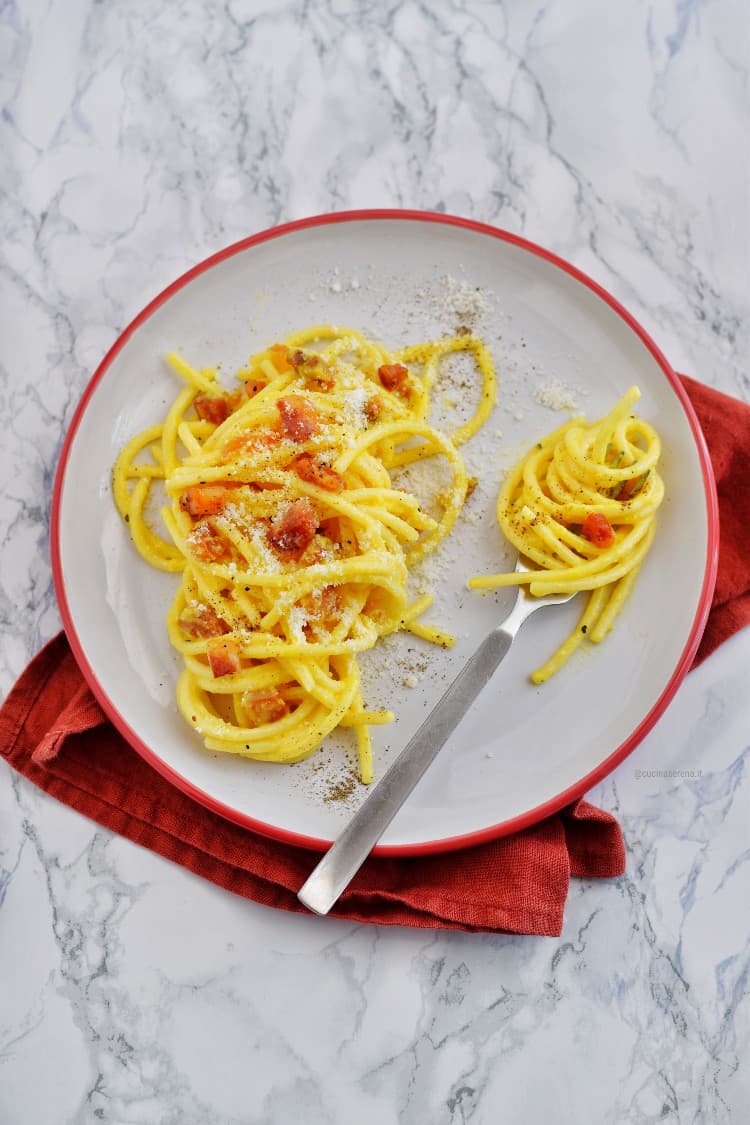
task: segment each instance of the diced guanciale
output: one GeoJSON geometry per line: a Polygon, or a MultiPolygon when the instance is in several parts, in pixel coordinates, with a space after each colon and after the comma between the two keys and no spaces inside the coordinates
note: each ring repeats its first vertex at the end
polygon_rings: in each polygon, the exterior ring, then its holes
{"type": "Polygon", "coordinates": [[[295,349],[288,356],[290,364],[297,370],[302,367],[316,367],[320,362],[320,358],[315,352],[305,352],[301,349],[295,349]]]}
{"type": "Polygon", "coordinates": [[[311,370],[305,370],[306,384],[306,388],[313,391],[326,392],[332,390],[335,385],[335,378],[329,373],[329,369],[320,366],[311,370]]]}
{"type": "Polygon", "coordinates": [[[317,528],[317,521],[312,506],[307,498],[302,498],[292,502],[269,528],[268,537],[273,546],[281,553],[290,557],[299,557],[312,542],[317,528]]]}
{"type": "Polygon", "coordinates": [[[300,443],[305,441],[319,430],[318,415],[312,402],[303,396],[295,394],[291,394],[277,400],[277,405],[284,434],[293,441],[300,443]]]}
{"type": "Polygon", "coordinates": [[[223,639],[216,638],[209,641],[206,647],[206,653],[212,674],[216,678],[236,673],[240,670],[240,648],[237,640],[231,637],[223,639]]]}
{"type": "Polygon", "coordinates": [[[337,616],[341,611],[341,592],[338,587],[331,585],[327,585],[320,590],[321,614],[324,618],[331,618],[337,616]]]}
{"type": "Polygon", "coordinates": [[[289,354],[289,361],[297,373],[303,375],[305,379],[305,384],[307,388],[318,391],[327,391],[332,389],[335,381],[329,370],[323,367],[320,356],[314,352],[305,352],[301,349],[296,349],[289,354]]]}
{"type": "Polygon", "coordinates": [[[240,399],[240,395],[224,395],[212,396],[203,394],[196,397],[193,404],[198,417],[215,425],[223,423],[238,406],[240,399]]]}
{"type": "Polygon", "coordinates": [[[344,483],[343,478],[339,472],[331,467],[324,464],[316,457],[309,453],[305,452],[298,455],[292,463],[292,467],[297,476],[302,480],[315,485],[329,492],[340,492],[343,488],[344,483]]]}
{"type": "Polygon", "coordinates": [[[602,548],[610,546],[614,541],[615,537],[613,529],[607,517],[600,513],[592,512],[585,517],[581,530],[582,535],[591,542],[594,546],[602,548]]]}
{"type": "Polygon", "coordinates": [[[250,378],[245,381],[245,390],[248,398],[252,398],[266,388],[267,382],[258,378],[250,378]]]}
{"type": "Polygon", "coordinates": [[[220,617],[211,606],[203,604],[196,606],[186,606],[178,621],[183,632],[188,636],[194,639],[221,636],[231,631],[231,628],[224,619],[220,617]]]}
{"type": "Polygon", "coordinates": [[[372,395],[366,400],[363,408],[365,416],[369,422],[374,422],[379,418],[383,408],[383,403],[381,398],[376,395],[372,395]]]}
{"type": "Polygon", "coordinates": [[[232,492],[237,488],[242,486],[241,482],[220,482],[220,483],[192,486],[185,491],[180,500],[180,505],[192,518],[197,519],[207,516],[219,514],[232,499],[232,492]]]}
{"type": "Polygon", "coordinates": [[[236,456],[248,456],[258,454],[280,443],[282,434],[274,430],[243,430],[227,440],[222,449],[222,459],[226,461],[232,459],[236,456]]]}
{"type": "Polygon", "coordinates": [[[227,544],[208,520],[202,520],[196,524],[187,539],[187,544],[192,554],[198,561],[206,563],[219,561],[227,557],[228,551],[227,544]]]}
{"type": "Polygon", "coordinates": [[[243,693],[241,701],[250,723],[255,726],[277,721],[289,713],[290,707],[275,687],[243,693]]]}
{"type": "Polygon", "coordinates": [[[308,619],[312,624],[319,623],[327,623],[338,618],[341,612],[341,594],[339,588],[333,585],[326,585],[322,589],[313,591],[302,602],[308,619]]]}
{"type": "Polygon", "coordinates": [[[378,375],[381,383],[385,389],[400,394],[404,394],[408,389],[407,379],[408,377],[408,370],[403,364],[391,364],[381,365],[378,369],[378,375]]]}
{"type": "Polygon", "coordinates": [[[289,360],[289,348],[285,345],[277,344],[269,348],[269,356],[274,367],[280,373],[285,373],[292,369],[292,365],[289,360]]]}
{"type": "Polygon", "coordinates": [[[282,484],[274,482],[261,480],[255,480],[248,485],[250,489],[255,492],[279,490],[283,488],[282,484]]]}

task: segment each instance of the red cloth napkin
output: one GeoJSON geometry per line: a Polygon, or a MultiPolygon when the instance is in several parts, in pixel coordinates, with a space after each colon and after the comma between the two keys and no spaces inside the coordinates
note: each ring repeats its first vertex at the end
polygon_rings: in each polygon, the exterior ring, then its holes
{"type": "Polygon", "coordinates": [[[720,544],[718,573],[710,615],[693,666],[698,665],[725,640],[750,622],[750,550],[748,546],[748,530],[750,526],[750,406],[685,376],[680,376],[700,421],[709,449],[717,487],[720,523],[720,544]]]}
{"type": "MultiPolygon", "coordinates": [[[[251,833],[196,805],[153,770],[110,725],[86,685],[62,633],[34,658],[0,710],[0,749],[11,765],[43,790],[101,824],[232,891],[266,905],[304,912],[295,895],[319,858],[313,853],[251,833]]],[[[581,800],[561,813],[515,835],[457,853],[405,859],[370,858],[334,908],[331,914],[364,922],[558,936],[571,876],[610,878],[624,873],[625,853],[620,829],[613,817],[581,800]]],[[[750,519],[750,408],[689,379],[684,380],[706,434],[716,471],[722,522],[720,565],[714,608],[697,660],[703,659],[728,636],[750,620],[750,563],[743,549],[744,530],[750,519]]]]}

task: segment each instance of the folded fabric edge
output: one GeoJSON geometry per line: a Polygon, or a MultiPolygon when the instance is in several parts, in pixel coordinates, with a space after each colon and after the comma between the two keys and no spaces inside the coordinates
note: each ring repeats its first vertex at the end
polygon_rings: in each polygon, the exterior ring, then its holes
{"type": "MultiPolygon", "coordinates": [[[[164,805],[173,825],[167,826],[154,796],[123,782],[122,778],[99,768],[94,759],[83,762],[83,785],[59,772],[64,761],[56,762],[54,755],[26,755],[17,751],[16,744],[27,728],[31,712],[37,709],[38,720],[43,726],[43,691],[62,660],[75,667],[64,637],[61,633],[34,658],[34,675],[22,675],[17,686],[18,697],[2,710],[8,741],[3,744],[3,752],[13,766],[39,788],[108,829],[204,876],[207,864],[212,868],[208,880],[258,902],[301,912],[305,910],[297,900],[295,880],[299,872],[281,871],[295,877],[284,883],[233,863],[231,856],[214,854],[211,847],[211,826],[198,845],[180,832],[187,832],[193,821],[164,805]],[[150,799],[149,820],[132,811],[132,802],[147,807],[150,799]],[[110,789],[110,800],[101,796],[101,787],[110,789]]],[[[557,853],[557,866],[564,862],[564,885],[557,886],[557,900],[539,910],[516,906],[510,909],[487,906],[468,922],[466,898],[458,898],[427,885],[424,894],[429,906],[410,900],[408,887],[402,895],[380,886],[365,894],[355,887],[345,895],[332,913],[336,917],[362,921],[482,931],[553,935],[560,933],[570,874],[570,862],[564,848],[557,853]],[[350,901],[361,902],[366,911],[354,908],[350,901]],[[367,916],[379,912],[376,919],[367,916]],[[393,917],[383,917],[387,910],[393,917]]],[[[69,733],[86,737],[86,732],[99,723],[99,713],[92,713],[70,733],[63,730],[59,718],[46,730],[33,732],[44,743],[54,734],[57,741],[69,733]]],[[[572,812],[578,824],[609,822],[619,831],[615,821],[607,814],[579,801],[572,812]]],[[[559,883],[563,873],[549,868],[549,878],[559,883]]],[[[610,871],[583,871],[578,874],[608,876],[610,871]]],[[[310,853],[310,869],[317,858],[310,853]]],[[[56,688],[50,689],[54,705],[56,688]]],[[[80,710],[79,693],[74,693],[80,710]]],[[[226,824],[220,820],[219,832],[226,824]]]]}
{"type": "MultiPolygon", "coordinates": [[[[309,915],[292,890],[262,876],[209,853],[130,812],[126,812],[54,775],[39,779],[19,771],[31,783],[65,805],[111,832],[152,852],[225,890],[263,906],[309,915]]],[[[443,894],[433,895],[435,907],[446,907],[443,914],[440,909],[425,910],[405,901],[397,895],[380,889],[366,895],[360,890],[344,895],[330,914],[331,918],[359,923],[470,932],[503,933],[530,936],[559,936],[562,929],[564,901],[557,908],[538,911],[528,908],[512,913],[501,908],[494,916],[473,923],[462,922],[460,915],[466,908],[466,902],[443,894]]],[[[316,858],[311,855],[311,867],[316,858]]]]}

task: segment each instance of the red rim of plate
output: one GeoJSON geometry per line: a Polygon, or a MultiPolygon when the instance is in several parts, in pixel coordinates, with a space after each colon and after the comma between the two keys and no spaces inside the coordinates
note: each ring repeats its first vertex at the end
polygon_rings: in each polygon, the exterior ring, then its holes
{"type": "Polygon", "coordinates": [[[525,829],[572,803],[610,773],[634,749],[661,716],[691,666],[707,620],[716,579],[719,539],[718,504],[710,457],[696,414],[678,377],[650,336],[625,308],[599,284],[557,255],[515,234],[473,220],[429,211],[390,209],[364,209],[313,216],[271,228],[230,245],[187,271],[158,295],[128,325],[104,357],[90,381],[75,412],[61,451],[55,481],[51,511],[51,555],[54,586],[63,624],[76,661],[104,712],[135,750],[170,783],[208,809],[237,824],[268,837],[318,852],[328,849],[330,841],[295,833],[245,815],[219,801],[178,774],[139,738],[113,704],[86,656],[69,609],[61,560],[59,516],[67,466],[74,439],[93,392],[131,336],[161,306],[196,277],[230,257],[257,244],[306,228],[336,223],[388,220],[406,220],[455,226],[507,242],[556,266],[600,297],[634,331],[656,361],[685,411],[700,458],[708,520],[708,542],[702,591],[690,634],[672,675],[655,704],[629,736],[593,770],[554,797],[517,816],[473,833],[415,844],[377,846],[374,854],[393,856],[427,855],[464,849],[525,829]]]}

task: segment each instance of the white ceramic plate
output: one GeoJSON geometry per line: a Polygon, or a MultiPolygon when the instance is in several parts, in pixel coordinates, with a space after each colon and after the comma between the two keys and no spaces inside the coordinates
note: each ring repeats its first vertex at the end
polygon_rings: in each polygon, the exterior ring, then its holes
{"type": "Polygon", "coordinates": [[[718,536],[715,489],[703,438],[678,379],[645,333],[614,300],[576,270],[533,245],[493,228],[441,215],[409,212],[359,212],[318,217],[262,233],[226,249],[180,278],[137,317],[104,359],[83,397],[63,449],[53,500],[52,548],[56,590],[68,638],[92,689],[113,721],[138,751],[173,783],[216,812],[273,837],[321,849],[336,836],[366,791],[358,787],[344,798],[350,750],[342,737],[297,767],[281,767],[208,753],[181,718],[173,698],[179,664],[167,641],[164,618],[177,578],[152,571],[136,553],[113,505],[110,480],[115,455],[130,435],[161,418],[178,387],[162,356],[177,347],[197,366],[220,363],[229,375],[257,348],[310,323],[330,321],[353,326],[394,346],[453,331],[462,322],[480,333],[493,351],[500,380],[496,411],[464,455],[481,483],[432,572],[437,601],[428,618],[458,633],[456,648],[446,654],[407,636],[366,660],[367,705],[387,702],[399,715],[396,725],[374,730],[376,777],[381,775],[493,623],[504,614],[510,595],[467,592],[466,577],[514,564],[492,515],[500,475],[535,439],[560,425],[567,415],[542,403],[555,380],[589,418],[601,414],[634,382],[644,393],[638,410],[658,427],[664,446],[663,470],[667,494],[654,547],[615,630],[603,645],[582,651],[545,687],[533,687],[527,674],[555,648],[580,611],[577,604],[544,611],[531,619],[493,680],[388,830],[380,851],[407,855],[468,846],[531,824],[571,801],[612,769],[653,725],[688,669],[705,623],[715,578],[718,536]]]}

